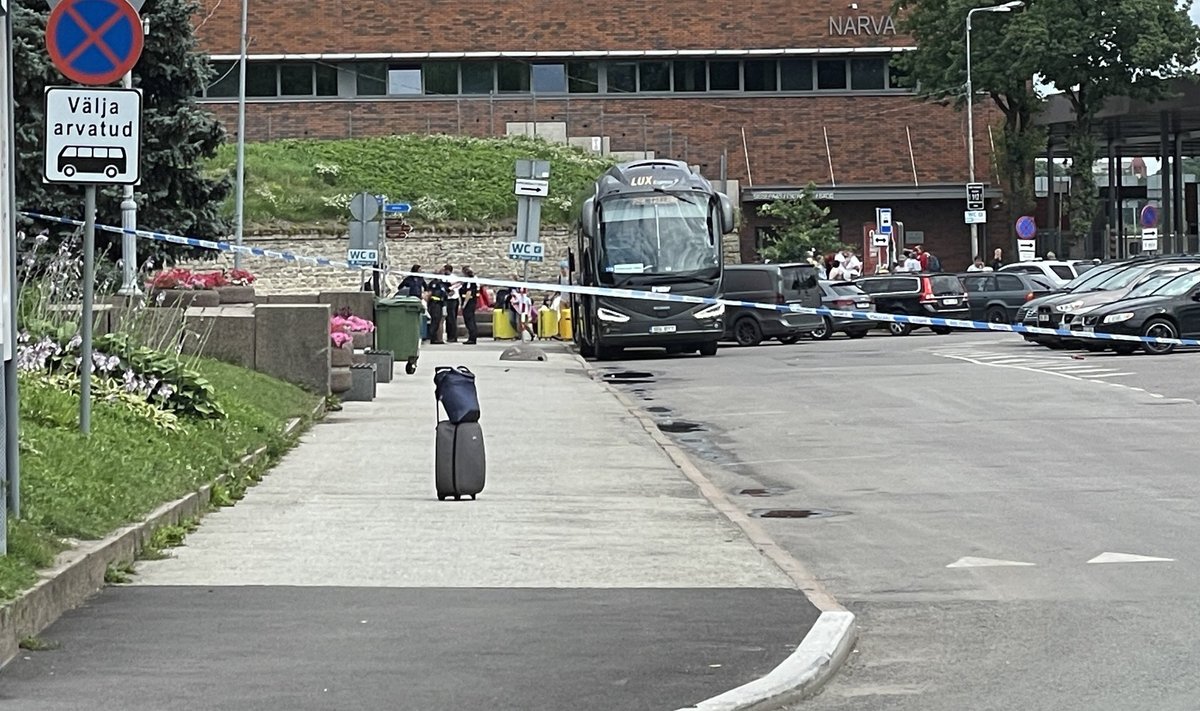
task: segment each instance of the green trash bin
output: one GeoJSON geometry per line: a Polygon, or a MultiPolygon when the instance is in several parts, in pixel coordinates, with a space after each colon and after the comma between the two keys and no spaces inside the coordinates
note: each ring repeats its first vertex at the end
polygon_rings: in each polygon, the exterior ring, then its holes
{"type": "Polygon", "coordinates": [[[406,297],[376,298],[376,347],[381,350],[391,350],[396,361],[406,361],[406,374],[413,375],[416,370],[420,340],[420,329],[421,319],[424,309],[422,301],[418,297],[404,296],[406,297]]]}

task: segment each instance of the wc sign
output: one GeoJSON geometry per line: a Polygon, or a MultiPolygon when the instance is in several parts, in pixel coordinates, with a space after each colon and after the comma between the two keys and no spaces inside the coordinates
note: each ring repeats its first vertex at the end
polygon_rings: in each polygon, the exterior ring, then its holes
{"type": "Polygon", "coordinates": [[[527,261],[542,262],[544,258],[544,245],[541,243],[514,241],[509,244],[508,255],[510,259],[522,261],[527,261]]]}

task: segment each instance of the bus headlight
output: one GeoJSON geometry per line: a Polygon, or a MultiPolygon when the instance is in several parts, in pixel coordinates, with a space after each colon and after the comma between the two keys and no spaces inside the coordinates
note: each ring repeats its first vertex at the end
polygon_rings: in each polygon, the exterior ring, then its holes
{"type": "Polygon", "coordinates": [[[597,316],[600,320],[605,321],[622,323],[630,321],[630,316],[602,307],[597,308],[597,316]]]}
{"type": "Polygon", "coordinates": [[[722,303],[718,303],[701,309],[693,314],[694,318],[702,320],[713,319],[723,316],[725,309],[725,305],[722,303]]]}

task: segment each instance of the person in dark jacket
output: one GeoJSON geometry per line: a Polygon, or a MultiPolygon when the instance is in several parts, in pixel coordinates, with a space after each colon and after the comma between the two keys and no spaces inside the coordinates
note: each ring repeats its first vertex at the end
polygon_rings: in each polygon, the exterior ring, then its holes
{"type": "MultiPolygon", "coordinates": [[[[460,288],[460,299],[464,324],[467,332],[467,338],[464,344],[476,344],[478,329],[476,318],[476,312],[479,302],[480,285],[476,282],[465,282],[460,288]]],[[[475,276],[473,269],[464,266],[463,276],[469,279],[475,276]]]]}
{"type": "Polygon", "coordinates": [[[424,279],[418,275],[422,268],[420,264],[413,264],[411,270],[412,274],[405,277],[399,285],[397,292],[397,296],[408,296],[420,298],[426,290],[426,283],[424,279]]]}
{"type": "Polygon", "coordinates": [[[427,284],[427,289],[429,293],[427,305],[430,316],[429,334],[430,338],[430,344],[444,344],[442,326],[443,328],[444,309],[447,296],[447,283],[441,279],[432,279],[427,284]]]}

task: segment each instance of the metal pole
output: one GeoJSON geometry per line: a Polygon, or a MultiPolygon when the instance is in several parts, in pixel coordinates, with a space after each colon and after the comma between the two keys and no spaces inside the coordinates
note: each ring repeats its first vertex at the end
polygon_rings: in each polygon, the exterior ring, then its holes
{"type": "Polygon", "coordinates": [[[82,301],[80,374],[81,386],[80,419],[80,431],[85,435],[90,434],[91,414],[91,374],[95,256],[94,251],[94,242],[96,207],[96,186],[88,184],[85,189],[85,222],[83,236],[84,244],[83,289],[82,301]]]}
{"type": "Polygon", "coordinates": [[[1169,136],[1170,126],[1168,112],[1162,111],[1160,117],[1161,121],[1160,134],[1160,153],[1161,165],[1160,169],[1162,229],[1160,231],[1160,237],[1158,253],[1163,253],[1165,240],[1173,233],[1174,228],[1173,195],[1173,181],[1172,155],[1169,136]]]}
{"type": "Polygon", "coordinates": [[[1117,209],[1116,222],[1116,231],[1117,237],[1115,258],[1124,258],[1124,244],[1125,240],[1123,186],[1123,155],[1119,148],[1115,152],[1115,157],[1117,169],[1116,176],[1117,209]]]}
{"type": "MultiPolygon", "coordinates": [[[[969,179],[972,183],[976,182],[974,130],[973,113],[973,88],[971,72],[971,23],[973,14],[978,8],[968,11],[966,25],[966,94],[968,145],[969,179]]],[[[974,223],[970,224],[971,247],[971,255],[979,255],[979,240],[978,225],[974,223]]]]}
{"type": "MultiPolygon", "coordinates": [[[[1115,144],[1112,138],[1109,138],[1107,147],[1108,155],[1108,169],[1109,175],[1108,190],[1109,215],[1105,223],[1109,235],[1116,233],[1119,208],[1119,186],[1120,164],[1117,158],[1115,144]]],[[[1106,242],[1098,252],[1096,256],[1109,256],[1109,246],[1106,242]]]]}
{"type": "MultiPolygon", "coordinates": [[[[137,283],[137,237],[129,231],[137,229],[137,204],[134,198],[134,189],[132,185],[124,185],[123,190],[123,198],[120,205],[122,229],[127,231],[122,234],[122,285],[118,291],[119,295],[130,297],[140,297],[142,293],[137,283]]],[[[122,86],[127,89],[132,88],[132,72],[127,72],[123,77],[122,86]]]]}
{"type": "MultiPolygon", "coordinates": [[[[235,208],[236,218],[236,243],[239,247],[243,244],[244,224],[245,161],[244,154],[245,145],[246,75],[248,35],[248,0],[241,0],[241,27],[240,48],[238,114],[236,198],[235,208]]],[[[240,268],[242,255],[239,249],[234,255],[234,268],[240,268]]]]}
{"type": "Polygon", "coordinates": [[[0,335],[7,345],[4,349],[2,389],[4,435],[2,439],[5,483],[0,489],[0,499],[5,499],[0,505],[0,555],[7,555],[7,524],[9,515],[16,519],[20,514],[19,478],[18,409],[15,358],[9,357],[15,354],[17,290],[15,261],[16,209],[14,184],[15,160],[13,78],[11,31],[12,27],[11,14],[5,13],[0,39],[4,67],[0,80],[3,84],[0,100],[4,102],[0,110],[6,148],[2,152],[4,163],[0,170],[5,179],[0,189],[4,191],[3,198],[7,203],[7,209],[3,211],[5,222],[0,228],[0,234],[6,237],[0,243],[6,259],[8,299],[10,308],[4,316],[9,319],[10,328],[0,335]]]}

